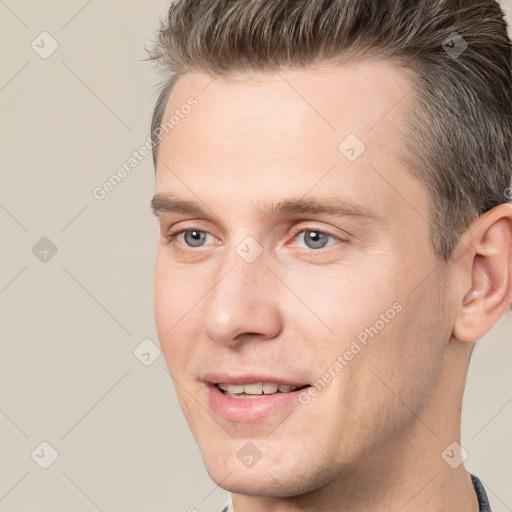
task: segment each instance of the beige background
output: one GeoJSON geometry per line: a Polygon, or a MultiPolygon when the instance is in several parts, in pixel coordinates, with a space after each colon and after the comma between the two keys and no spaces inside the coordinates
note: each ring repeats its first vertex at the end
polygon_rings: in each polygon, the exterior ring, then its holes
{"type": "MultiPolygon", "coordinates": [[[[156,222],[150,214],[149,201],[154,190],[154,172],[149,155],[102,201],[92,195],[146,140],[158,81],[151,64],[143,62],[145,47],[166,10],[168,0],[0,0],[0,136],[1,144],[0,231],[2,237],[0,275],[0,510],[7,512],[182,511],[217,512],[227,497],[209,478],[183,418],[161,354],[147,367],[133,353],[146,338],[157,344],[153,314],[152,271],[156,242],[156,222]],[[45,236],[57,247],[57,254],[36,257],[31,248],[45,236]],[[31,47],[32,41],[40,53],[50,50],[52,43],[48,36],[38,36],[45,30],[58,42],[58,49],[45,60],[31,47]],[[51,461],[51,449],[40,443],[47,442],[58,452],[58,458],[46,470],[39,466],[51,461]]],[[[487,486],[494,512],[512,511],[512,375],[510,371],[512,318],[510,314],[477,346],[470,372],[463,417],[463,445],[468,452],[467,469],[477,474],[487,486]]],[[[508,0],[503,5],[512,14],[512,3],[508,0]]]]}

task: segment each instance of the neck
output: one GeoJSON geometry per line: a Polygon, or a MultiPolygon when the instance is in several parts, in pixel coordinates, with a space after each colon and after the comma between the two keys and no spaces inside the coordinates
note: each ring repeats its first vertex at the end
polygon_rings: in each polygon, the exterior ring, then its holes
{"type": "Polygon", "coordinates": [[[384,510],[396,510],[402,512],[442,512],[448,510],[462,510],[469,512],[479,512],[478,501],[470,477],[463,464],[458,464],[461,460],[457,445],[447,450],[453,442],[460,444],[460,421],[463,392],[470,346],[452,339],[448,348],[445,361],[429,400],[421,411],[415,411],[415,419],[408,430],[396,433],[393,438],[388,437],[385,446],[373,448],[362,463],[338,473],[328,485],[304,495],[284,498],[270,498],[232,494],[234,512],[302,512],[309,509],[318,512],[380,512],[384,510]]]}

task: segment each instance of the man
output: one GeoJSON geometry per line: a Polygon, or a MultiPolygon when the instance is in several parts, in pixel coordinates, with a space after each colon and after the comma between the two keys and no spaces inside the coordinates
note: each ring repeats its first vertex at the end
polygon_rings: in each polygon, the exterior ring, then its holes
{"type": "Polygon", "coordinates": [[[285,511],[403,512],[490,511],[483,484],[464,468],[460,434],[461,403],[472,348],[506,312],[512,299],[511,276],[512,208],[510,197],[512,138],[511,48],[501,8],[494,0],[184,0],[173,3],[151,54],[169,73],[156,106],[152,127],[157,190],[152,205],[161,229],[155,268],[155,311],[159,339],[182,408],[212,480],[230,492],[234,512],[285,511]]]}

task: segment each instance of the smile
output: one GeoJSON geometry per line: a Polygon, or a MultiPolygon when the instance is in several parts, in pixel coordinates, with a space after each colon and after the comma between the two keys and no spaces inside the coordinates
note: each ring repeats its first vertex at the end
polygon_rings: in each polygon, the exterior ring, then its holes
{"type": "Polygon", "coordinates": [[[249,374],[236,376],[225,374],[216,373],[203,376],[204,389],[207,395],[207,406],[213,415],[221,419],[236,423],[263,423],[281,415],[289,415],[293,408],[301,405],[299,396],[303,389],[310,386],[303,381],[266,375],[249,374]]]}
{"type": "Polygon", "coordinates": [[[217,383],[216,385],[224,395],[234,398],[252,398],[263,395],[269,395],[279,393],[289,393],[301,389],[306,386],[294,386],[287,384],[281,384],[269,382],[269,383],[257,382],[259,383],[237,384],[233,384],[217,383]]]}

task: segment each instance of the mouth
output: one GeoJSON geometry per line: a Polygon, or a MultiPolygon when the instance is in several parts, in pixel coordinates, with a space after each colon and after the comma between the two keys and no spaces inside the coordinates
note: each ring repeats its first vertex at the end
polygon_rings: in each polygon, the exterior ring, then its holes
{"type": "Polygon", "coordinates": [[[291,393],[308,387],[308,385],[301,385],[281,384],[274,382],[257,382],[255,383],[237,384],[219,383],[215,383],[215,386],[226,396],[233,398],[243,399],[248,398],[256,398],[265,395],[271,395],[285,393],[291,393]]]}
{"type": "Polygon", "coordinates": [[[213,374],[204,379],[208,393],[208,405],[213,414],[222,419],[237,423],[262,423],[275,416],[288,415],[293,408],[300,405],[299,396],[305,389],[311,386],[299,381],[281,379],[276,377],[248,375],[237,377],[218,374],[213,374]]]}

